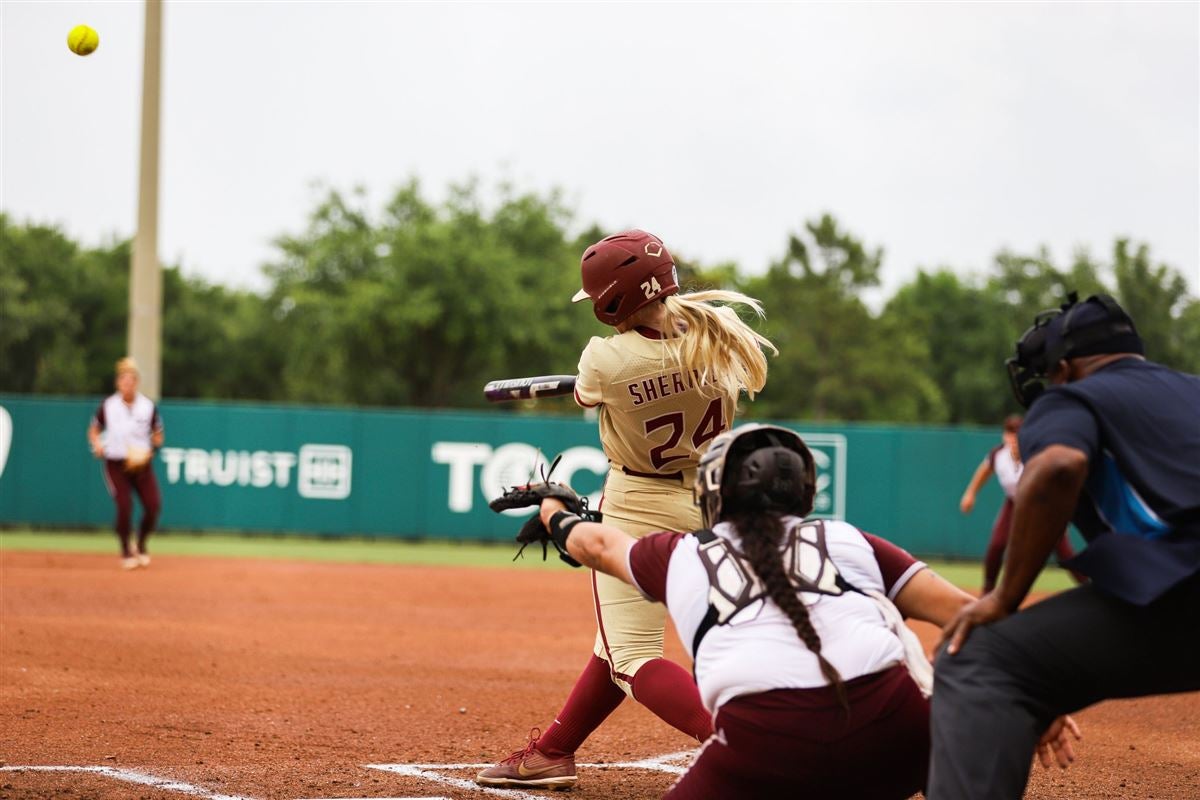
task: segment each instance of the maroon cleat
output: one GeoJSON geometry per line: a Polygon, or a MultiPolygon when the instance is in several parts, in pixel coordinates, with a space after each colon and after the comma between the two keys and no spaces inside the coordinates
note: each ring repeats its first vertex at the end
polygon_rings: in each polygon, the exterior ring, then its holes
{"type": "Polygon", "coordinates": [[[541,731],[535,728],[531,731],[529,745],[506,758],[498,764],[479,773],[476,778],[476,783],[487,786],[556,789],[569,789],[574,786],[577,780],[574,756],[550,757],[537,750],[537,741],[541,731]]]}

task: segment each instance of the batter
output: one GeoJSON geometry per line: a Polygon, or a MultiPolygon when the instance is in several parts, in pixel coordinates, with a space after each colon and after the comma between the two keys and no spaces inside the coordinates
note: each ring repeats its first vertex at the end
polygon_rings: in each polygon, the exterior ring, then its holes
{"type": "MultiPolygon", "coordinates": [[[[738,303],[762,313],[756,300],[734,292],[710,291],[680,296],[676,267],[659,237],[633,229],[604,239],[585,250],[581,262],[582,288],[573,301],[591,300],[596,318],[617,330],[613,336],[592,338],[580,357],[575,399],[582,408],[598,408],[601,443],[611,464],[601,506],[606,522],[637,538],[658,530],[687,531],[700,527],[700,514],[692,497],[698,459],[712,440],[731,426],[740,393],[752,396],[765,385],[767,366],[763,348],[775,347],[742,321],[731,308],[712,303],[738,303]]],[[[535,727],[526,747],[476,776],[480,785],[562,789],[576,784],[575,750],[629,695],[674,727],[702,743],[712,733],[712,720],[687,669],[663,657],[665,610],[620,580],[593,571],[591,578],[597,626],[595,648],[564,707],[543,734],[535,727]]]]}

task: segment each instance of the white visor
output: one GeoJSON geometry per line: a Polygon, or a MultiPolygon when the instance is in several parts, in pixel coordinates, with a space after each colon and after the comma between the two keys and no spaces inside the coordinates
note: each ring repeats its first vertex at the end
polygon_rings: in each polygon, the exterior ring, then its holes
{"type": "Polygon", "coordinates": [[[572,302],[575,303],[590,299],[590,295],[588,294],[586,290],[580,289],[572,298],[572,302]]]}

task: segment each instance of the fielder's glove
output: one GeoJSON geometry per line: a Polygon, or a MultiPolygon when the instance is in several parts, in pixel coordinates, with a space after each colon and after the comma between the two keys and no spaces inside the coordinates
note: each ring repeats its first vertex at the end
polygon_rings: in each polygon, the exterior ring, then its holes
{"type": "Polygon", "coordinates": [[[127,450],[127,454],[124,466],[125,471],[129,473],[136,473],[147,467],[153,455],[153,450],[145,448],[130,446],[127,450]]]}
{"type": "MultiPolygon", "coordinates": [[[[497,513],[510,509],[531,507],[539,509],[543,499],[550,497],[560,500],[572,514],[576,514],[586,521],[600,521],[600,513],[589,510],[586,498],[581,498],[566,484],[544,480],[542,482],[513,487],[489,503],[489,507],[497,513]]],[[[547,556],[548,545],[553,543],[561,559],[575,568],[582,565],[569,555],[564,548],[554,541],[541,522],[540,513],[536,513],[525,522],[516,536],[516,540],[521,546],[513,560],[520,557],[528,544],[541,543],[544,561],[547,556]]]]}

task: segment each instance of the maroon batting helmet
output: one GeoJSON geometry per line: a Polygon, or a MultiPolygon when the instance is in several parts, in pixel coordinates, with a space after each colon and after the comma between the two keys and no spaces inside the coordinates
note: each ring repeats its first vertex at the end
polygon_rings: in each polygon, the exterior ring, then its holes
{"type": "Polygon", "coordinates": [[[581,259],[582,290],[573,297],[573,302],[591,299],[597,319],[613,327],[647,305],[679,291],[677,272],[672,257],[658,237],[644,231],[634,229],[606,237],[586,250],[581,259]]]}

